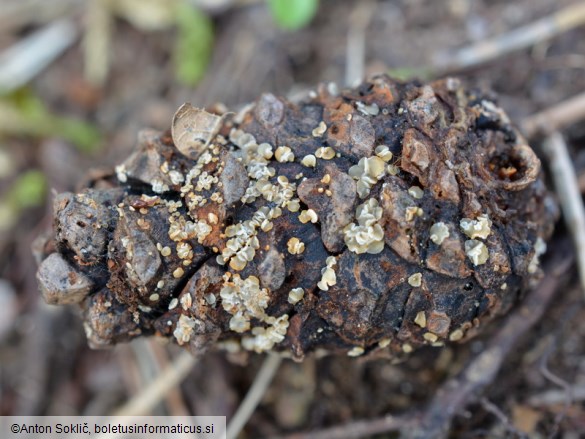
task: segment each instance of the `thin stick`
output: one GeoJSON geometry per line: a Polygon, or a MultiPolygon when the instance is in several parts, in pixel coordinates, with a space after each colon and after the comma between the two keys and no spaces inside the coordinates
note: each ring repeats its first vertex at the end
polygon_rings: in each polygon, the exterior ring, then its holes
{"type": "MultiPolygon", "coordinates": [[[[529,405],[538,407],[545,406],[549,406],[561,404],[565,404],[567,400],[567,394],[566,390],[557,390],[555,389],[531,396],[527,401],[529,405]]],[[[573,402],[585,401],[585,383],[580,385],[571,385],[571,394],[573,402]]]]}
{"type": "MultiPolygon", "coordinates": [[[[179,388],[176,386],[170,390],[166,397],[166,404],[170,415],[175,416],[189,416],[190,414],[185,402],[182,394],[179,388]]],[[[171,363],[167,350],[155,339],[150,338],[147,345],[153,356],[158,366],[159,370],[168,367],[171,363]]]]}
{"type": "Polygon", "coordinates": [[[443,73],[471,67],[495,59],[511,52],[526,48],[574,28],[585,23],[585,2],[579,2],[562,9],[548,16],[505,34],[460,49],[453,54],[441,52],[434,59],[434,68],[443,73]]]}
{"type": "Polygon", "coordinates": [[[2,6],[0,9],[0,28],[3,34],[7,34],[25,26],[43,25],[66,15],[71,15],[76,12],[82,7],[85,0],[51,0],[50,2],[45,0],[2,0],[2,6]]]}
{"type": "Polygon", "coordinates": [[[84,62],[84,73],[87,80],[97,86],[103,85],[107,77],[110,66],[110,57],[111,35],[113,23],[113,18],[104,1],[98,0],[89,0],[86,13],[86,25],[85,34],[83,40],[84,62]]]}
{"type": "Polygon", "coordinates": [[[349,86],[353,86],[364,78],[366,50],[365,34],[375,9],[375,4],[370,1],[360,1],[349,17],[349,27],[347,39],[346,54],[346,68],[345,83],[349,86]]]}
{"type": "Polygon", "coordinates": [[[515,428],[506,415],[502,412],[500,408],[484,397],[479,400],[481,404],[485,410],[491,413],[500,420],[500,421],[509,432],[520,438],[527,438],[528,436],[524,433],[515,428]]]}
{"type": "Polygon", "coordinates": [[[173,364],[161,371],[157,378],[140,392],[134,396],[121,407],[114,412],[112,416],[137,416],[146,415],[177,385],[189,374],[197,360],[193,355],[188,352],[183,352],[174,360],[173,364]]]}
{"type": "Polygon", "coordinates": [[[353,422],[339,426],[333,427],[311,432],[297,433],[273,439],[357,439],[387,432],[396,431],[409,428],[416,423],[416,415],[408,416],[394,416],[388,415],[381,418],[353,422]]]}
{"type": "MultiPolygon", "coordinates": [[[[144,383],[149,383],[159,375],[162,370],[171,364],[168,354],[164,347],[154,338],[138,339],[129,344],[134,353],[135,361],[140,371],[138,376],[141,381],[140,388],[144,387],[144,383]]],[[[184,403],[180,389],[175,385],[167,394],[164,398],[167,410],[167,414],[174,416],[189,416],[189,413],[184,403]]]]}
{"type": "Polygon", "coordinates": [[[78,35],[78,30],[72,21],[67,19],[61,19],[46,26],[15,44],[0,55],[0,93],[7,93],[25,84],[36,76],[75,42],[78,35]]]}
{"type": "Polygon", "coordinates": [[[282,361],[281,357],[277,355],[268,355],[264,362],[247,394],[227,426],[226,439],[235,439],[241,431],[260,402],[271,382],[282,361]]]}
{"type": "Polygon", "coordinates": [[[553,178],[556,192],[558,195],[565,222],[571,234],[575,249],[577,258],[577,266],[583,291],[585,294],[585,208],[580,194],[577,177],[571,159],[567,150],[567,146],[562,136],[559,132],[554,132],[544,140],[542,147],[549,164],[549,168],[553,178]]]}
{"type": "Polygon", "coordinates": [[[563,128],[579,121],[585,118],[585,92],[544,110],[527,117],[521,123],[521,131],[529,138],[533,137],[538,134],[545,133],[549,133],[563,128]]]}
{"type": "MultiPolygon", "coordinates": [[[[558,337],[554,337],[549,340],[548,346],[544,354],[541,358],[539,368],[544,377],[561,387],[565,390],[566,399],[565,400],[563,410],[560,410],[555,416],[554,422],[549,433],[548,437],[551,438],[557,437],[558,431],[562,422],[567,415],[573,402],[571,385],[565,380],[551,371],[548,366],[548,361],[551,355],[555,352],[558,345],[558,337]]],[[[567,322],[566,319],[561,326],[565,326],[567,322]]]]}

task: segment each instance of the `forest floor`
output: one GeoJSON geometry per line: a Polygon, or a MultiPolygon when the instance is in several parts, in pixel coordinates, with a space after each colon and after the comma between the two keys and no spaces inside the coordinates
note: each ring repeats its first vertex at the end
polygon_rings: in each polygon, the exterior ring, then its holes
{"type": "MultiPolygon", "coordinates": [[[[103,85],[91,84],[84,71],[82,36],[24,88],[0,98],[0,119],[16,105],[38,105],[48,114],[83,121],[73,135],[39,130],[33,111],[18,114],[31,120],[16,134],[0,120],[0,310],[0,415],[107,414],[138,392],[177,354],[178,349],[142,339],[101,352],[88,349],[80,317],[74,308],[46,306],[40,298],[35,278],[36,263],[29,249],[35,237],[50,226],[52,192],[73,191],[93,169],[113,167],[132,151],[140,128],[168,129],[175,108],[186,101],[201,107],[220,102],[231,108],[252,101],[264,91],[290,97],[301,96],[324,80],[343,84],[378,72],[432,78],[453,74],[473,85],[495,90],[499,103],[518,126],[527,116],[550,108],[585,91],[585,25],[474,66],[442,63],[453,50],[501,35],[580,2],[568,0],[459,0],[373,1],[323,0],[312,24],[294,32],[279,29],[263,2],[222,0],[220,8],[209,8],[210,1],[194,1],[213,22],[215,39],[205,77],[193,88],[176,81],[172,49],[178,34],[174,28],[146,31],[119,17],[110,22],[110,67],[103,85]],[[18,183],[23,175],[41,176],[39,185],[50,189],[35,203],[39,187],[18,183]],[[31,200],[21,203],[7,202],[17,195],[31,200]],[[100,140],[92,144],[93,129],[100,140]]],[[[428,406],[447,390],[445,385],[496,340],[505,317],[467,344],[420,349],[399,365],[385,360],[361,361],[346,357],[308,358],[300,365],[285,359],[241,437],[267,437],[339,427],[360,420],[355,436],[393,437],[388,428],[368,428],[388,414],[423,419],[428,406]]],[[[494,378],[465,402],[450,420],[450,437],[481,438],[520,437],[576,439],[585,426],[585,305],[574,265],[555,282],[553,299],[532,327],[524,332],[504,359],[494,378]]],[[[262,355],[232,356],[212,351],[198,362],[184,381],[154,409],[154,414],[233,415],[264,361],[262,355]]],[[[48,23],[67,15],[83,30],[91,20],[89,2],[58,0],[67,6],[63,12],[31,9],[12,18],[10,7],[0,11],[0,52],[48,23]]],[[[585,124],[577,122],[561,127],[583,191],[585,187],[585,124]]],[[[540,154],[543,136],[531,131],[530,142],[540,154]]],[[[560,221],[553,241],[562,242],[568,233],[560,221]]]]}

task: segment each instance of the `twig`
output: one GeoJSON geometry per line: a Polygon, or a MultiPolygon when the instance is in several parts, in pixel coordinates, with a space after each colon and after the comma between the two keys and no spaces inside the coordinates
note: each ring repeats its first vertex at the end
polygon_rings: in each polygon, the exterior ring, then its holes
{"type": "Polygon", "coordinates": [[[577,267],[579,272],[582,290],[585,292],[585,210],[579,190],[578,183],[571,159],[567,150],[567,146],[561,134],[557,132],[554,132],[544,140],[542,147],[549,164],[549,168],[552,175],[556,191],[558,195],[566,224],[571,234],[576,251],[577,261],[577,267]]]}
{"type": "MultiPolygon", "coordinates": [[[[557,390],[555,389],[531,396],[527,401],[529,405],[537,407],[556,405],[565,403],[567,399],[567,394],[566,390],[557,390]]],[[[571,395],[574,402],[585,401],[585,383],[580,385],[571,385],[571,395]]]]}
{"type": "Polygon", "coordinates": [[[257,374],[251,387],[227,426],[226,439],[235,439],[241,431],[254,411],[264,395],[281,363],[282,359],[279,355],[268,355],[265,360],[261,368],[257,374]]]}
{"type": "Polygon", "coordinates": [[[22,344],[24,352],[21,358],[22,364],[18,377],[22,384],[18,388],[18,392],[14,412],[25,416],[35,415],[41,412],[47,390],[54,377],[50,375],[52,371],[50,364],[51,350],[46,348],[50,345],[55,329],[55,324],[63,315],[62,311],[39,301],[36,308],[28,317],[35,323],[35,330],[29,332],[22,344]]]}
{"type": "Polygon", "coordinates": [[[305,433],[297,433],[272,439],[357,439],[387,432],[400,430],[412,427],[416,422],[416,416],[394,416],[389,415],[372,420],[357,421],[343,425],[305,433]]]}
{"type": "Polygon", "coordinates": [[[120,369],[124,386],[123,391],[128,395],[132,395],[139,392],[142,387],[142,381],[140,371],[131,347],[130,344],[122,346],[116,350],[118,364],[118,368],[120,369]]]}
{"type": "Polygon", "coordinates": [[[440,52],[433,60],[434,68],[440,72],[445,73],[467,68],[495,59],[508,53],[532,46],[585,23],[585,2],[580,2],[564,8],[546,17],[507,33],[460,49],[454,53],[440,52]]]}
{"type": "MultiPolygon", "coordinates": [[[[134,354],[134,358],[140,372],[137,376],[140,381],[140,389],[146,383],[150,382],[159,375],[161,370],[169,366],[170,362],[166,350],[153,338],[147,339],[138,339],[133,341],[130,346],[134,354]]],[[[173,387],[164,397],[167,410],[167,414],[175,416],[189,416],[189,412],[186,408],[180,391],[177,387],[173,387]]]]}
{"type": "MultiPolygon", "coordinates": [[[[561,423],[568,413],[573,400],[571,387],[569,383],[551,371],[548,367],[548,360],[553,352],[555,351],[558,344],[555,336],[549,342],[546,350],[540,361],[539,369],[545,378],[563,388],[565,392],[565,398],[563,410],[560,411],[556,414],[554,422],[548,437],[550,438],[557,437],[558,431],[561,423]]],[[[566,324],[567,320],[565,320],[563,326],[566,324]]]]}
{"type": "Polygon", "coordinates": [[[476,357],[455,377],[447,381],[437,392],[424,413],[420,423],[416,428],[402,429],[402,437],[414,439],[433,438],[442,438],[448,433],[453,417],[462,412],[464,408],[478,397],[482,390],[494,380],[506,357],[520,338],[524,334],[540,319],[561,283],[561,279],[568,271],[572,262],[572,254],[564,255],[558,250],[555,260],[556,264],[556,270],[544,270],[548,273],[537,289],[529,294],[523,304],[507,318],[501,328],[488,343],[486,347],[480,355],[476,357]]]}
{"type": "Polygon", "coordinates": [[[46,26],[10,47],[0,55],[0,93],[7,93],[25,84],[37,75],[74,43],[79,32],[71,20],[63,19],[46,26]]]}
{"type": "Polygon", "coordinates": [[[480,402],[484,409],[489,412],[496,416],[508,431],[521,438],[527,438],[527,435],[514,427],[507,416],[494,404],[485,397],[480,399],[480,402]]]}
{"type": "Polygon", "coordinates": [[[31,26],[45,24],[59,18],[76,12],[82,7],[85,0],[52,0],[49,2],[45,0],[3,0],[0,10],[0,31],[5,34],[12,32],[24,26],[31,26]]]}
{"type": "MultiPolygon", "coordinates": [[[[170,415],[175,416],[189,416],[190,414],[183,397],[182,393],[178,387],[173,387],[166,396],[166,404],[170,415]]],[[[171,364],[167,350],[155,339],[152,338],[148,340],[148,347],[155,361],[158,365],[159,370],[167,367],[171,364]]]]}
{"type": "Polygon", "coordinates": [[[260,4],[265,0],[188,0],[186,1],[205,12],[211,14],[224,12],[230,9],[235,8],[242,8],[254,6],[260,4]]]}
{"type": "Polygon", "coordinates": [[[375,10],[375,4],[371,1],[362,1],[357,3],[356,7],[349,17],[349,27],[346,50],[346,69],[345,82],[347,86],[352,86],[363,79],[364,74],[365,56],[365,33],[375,10]]]}
{"type": "Polygon", "coordinates": [[[86,20],[87,20],[85,34],[83,40],[85,78],[94,85],[100,86],[104,83],[108,74],[110,66],[110,56],[109,56],[111,41],[112,24],[113,19],[106,2],[102,0],[90,0],[87,7],[86,20]]]}
{"type": "Polygon", "coordinates": [[[585,193],[585,173],[583,173],[578,176],[578,182],[579,190],[582,194],[585,193]]]}
{"type": "Polygon", "coordinates": [[[189,352],[182,352],[169,367],[165,368],[156,379],[122,406],[113,413],[113,416],[134,416],[147,415],[168,393],[172,389],[182,381],[188,374],[196,363],[197,359],[189,352]]]}
{"type": "Polygon", "coordinates": [[[564,101],[552,107],[546,109],[540,112],[527,117],[521,123],[521,131],[529,138],[541,133],[549,133],[563,128],[579,121],[585,118],[585,92],[574,97],[564,101]]]}
{"type": "Polygon", "coordinates": [[[572,394],[571,386],[568,382],[552,372],[548,367],[548,360],[553,352],[555,352],[558,340],[554,338],[549,341],[549,345],[546,352],[542,357],[540,361],[539,369],[543,376],[553,383],[564,389],[566,396],[567,403],[570,404],[571,400],[571,392],[572,394]]]}

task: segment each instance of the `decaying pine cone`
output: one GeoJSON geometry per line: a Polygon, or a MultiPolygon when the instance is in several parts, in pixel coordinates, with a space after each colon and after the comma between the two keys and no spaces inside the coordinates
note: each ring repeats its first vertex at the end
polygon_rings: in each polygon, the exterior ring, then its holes
{"type": "Polygon", "coordinates": [[[142,132],[136,152],[109,174],[78,194],[62,193],[54,201],[54,238],[44,244],[38,278],[45,301],[54,304],[78,303],[83,309],[87,337],[93,347],[112,345],[144,334],[167,337],[199,354],[211,344],[259,352],[277,350],[301,359],[310,352],[341,352],[351,356],[384,352],[395,357],[425,344],[438,345],[467,338],[494,316],[504,313],[540,272],[538,260],[545,249],[557,212],[541,180],[539,159],[489,96],[462,88],[459,80],[451,78],[427,84],[398,82],[381,75],[353,89],[338,92],[333,85],[323,86],[298,106],[267,93],[237,114],[215,115],[184,104],[174,117],[171,133],[142,132]]]}

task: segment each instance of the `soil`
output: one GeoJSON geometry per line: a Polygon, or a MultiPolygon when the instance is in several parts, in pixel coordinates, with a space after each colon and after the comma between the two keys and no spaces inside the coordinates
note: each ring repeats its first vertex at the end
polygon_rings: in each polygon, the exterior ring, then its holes
{"type": "MultiPolygon", "coordinates": [[[[31,88],[52,113],[79,117],[96,125],[105,139],[98,153],[86,154],[59,138],[34,140],[26,136],[1,138],[18,172],[40,168],[55,192],[74,191],[101,169],[110,169],[131,154],[140,128],[168,129],[175,110],[186,101],[200,107],[221,102],[233,109],[257,98],[263,91],[293,98],[316,88],[318,83],[329,80],[344,85],[347,68],[360,60],[348,58],[348,29],[354,25],[362,2],[323,0],[315,20],[307,27],[293,33],[278,29],[262,2],[227,2],[228,6],[212,13],[216,38],[211,63],[201,83],[193,89],[178,85],[173,75],[170,50],[175,36],[173,31],[141,32],[122,19],[114,21],[111,69],[106,84],[99,89],[84,80],[82,44],[78,42],[32,82],[31,88]]],[[[153,377],[143,363],[151,363],[160,350],[173,357],[179,349],[141,340],[106,350],[89,349],[79,314],[73,307],[53,307],[42,302],[35,279],[36,263],[30,250],[35,237],[51,226],[53,194],[49,193],[45,205],[25,210],[14,227],[0,234],[0,297],[6,324],[0,327],[0,415],[107,414],[133,395],[153,377]]],[[[341,355],[318,358],[309,355],[301,364],[286,359],[241,437],[261,437],[316,429],[423,409],[446,379],[458,373],[469,359],[481,353],[499,323],[495,322],[477,337],[464,344],[420,348],[400,364],[383,359],[365,361],[341,355]]],[[[506,359],[494,382],[483,393],[484,403],[476,402],[457,415],[449,436],[474,438],[527,436],[575,438],[585,429],[585,408],[582,401],[563,398],[565,388],[585,387],[585,307],[574,269],[543,316],[506,359]],[[541,395],[550,390],[560,391],[560,400],[542,402],[541,395]]],[[[412,1],[376,1],[364,34],[366,75],[428,66],[438,53],[509,31],[576,2],[568,0],[520,0],[515,2],[482,0],[412,1]]],[[[581,27],[539,44],[472,69],[453,72],[470,86],[492,90],[514,124],[531,114],[585,91],[585,29],[581,27]]],[[[263,355],[234,355],[213,351],[206,354],[182,384],[176,398],[163,400],[154,414],[177,413],[177,406],[195,415],[232,415],[252,382],[262,362],[263,355]]],[[[564,130],[579,175],[585,173],[585,129],[578,124],[564,130]]],[[[32,29],[23,26],[0,39],[2,49],[32,29]]],[[[560,221],[551,244],[567,234],[560,221]]],[[[11,181],[0,181],[0,190],[7,191],[11,181]]],[[[530,139],[537,152],[540,139],[530,139]]]]}

